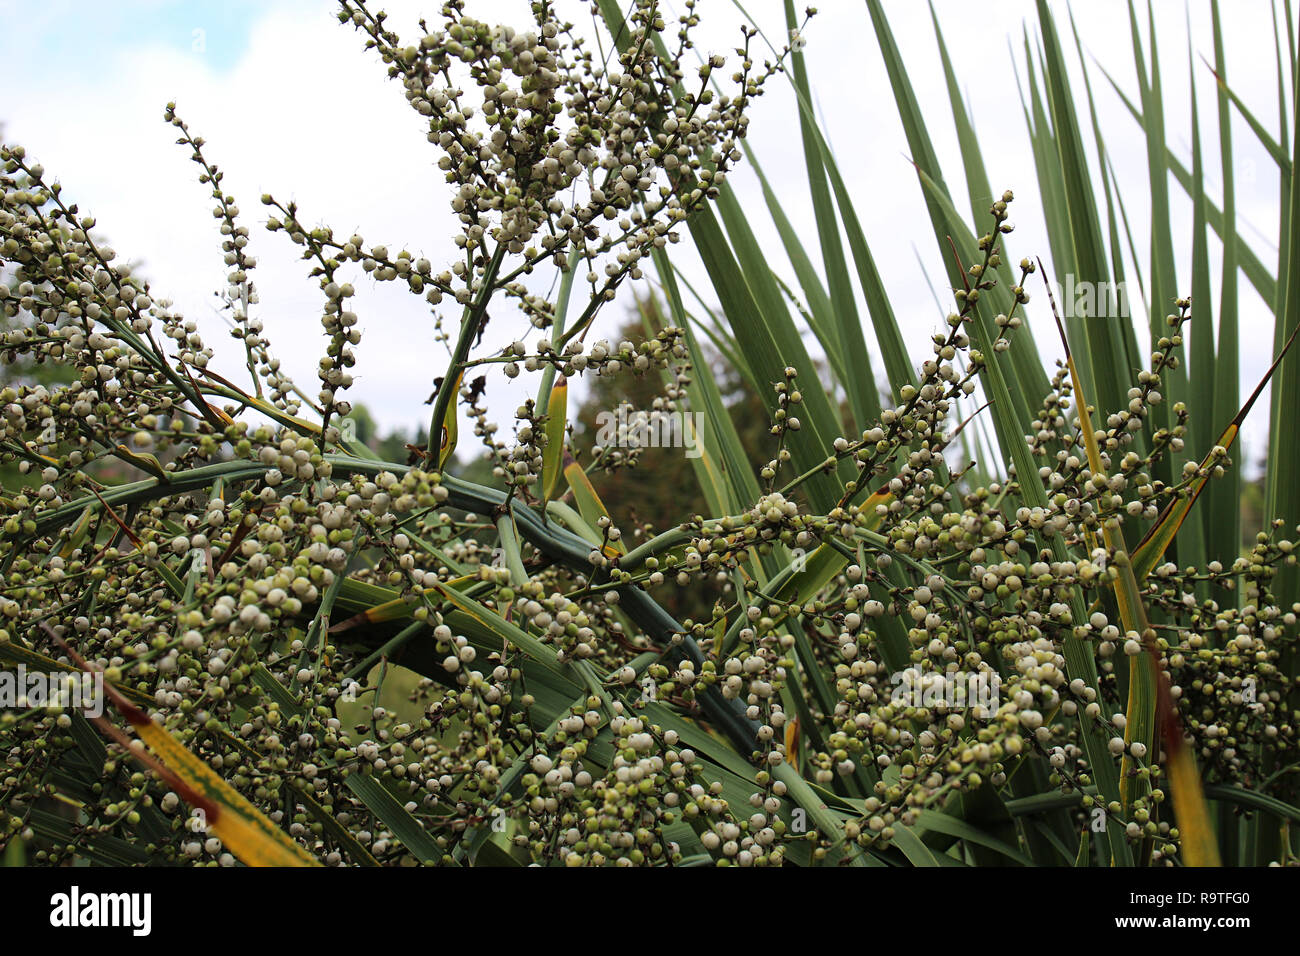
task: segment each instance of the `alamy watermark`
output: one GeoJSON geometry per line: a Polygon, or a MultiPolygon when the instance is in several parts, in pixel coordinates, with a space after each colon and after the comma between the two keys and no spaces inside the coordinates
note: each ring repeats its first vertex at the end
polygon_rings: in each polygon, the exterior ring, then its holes
{"type": "Polygon", "coordinates": [[[1096,282],[1076,279],[1073,273],[1066,273],[1064,285],[1055,281],[1050,282],[1053,294],[1062,311],[1062,318],[1127,318],[1132,316],[1125,282],[1096,282]]]}
{"type": "Polygon", "coordinates": [[[104,709],[103,675],[98,672],[66,672],[50,673],[27,670],[24,664],[18,664],[15,670],[0,671],[0,710],[13,709],[58,708],[64,710],[77,710],[92,718],[102,716],[104,709]]]}
{"type": "Polygon", "coordinates": [[[699,458],[702,454],[701,439],[705,417],[704,412],[693,412],[657,410],[635,410],[624,404],[612,411],[602,411],[596,415],[597,431],[595,441],[598,446],[630,449],[651,447],[660,448],[684,448],[686,458],[699,458]]]}
{"type": "Polygon", "coordinates": [[[71,885],[69,892],[53,894],[50,899],[49,925],[58,928],[128,928],[136,938],[150,935],[151,923],[152,895],[147,892],[104,892],[82,891],[78,885],[71,885]]]}
{"type": "Polygon", "coordinates": [[[891,677],[892,689],[890,700],[893,706],[923,708],[943,713],[969,710],[975,719],[989,719],[999,710],[1001,679],[995,671],[955,672],[922,672],[912,667],[895,672],[891,677]]]}

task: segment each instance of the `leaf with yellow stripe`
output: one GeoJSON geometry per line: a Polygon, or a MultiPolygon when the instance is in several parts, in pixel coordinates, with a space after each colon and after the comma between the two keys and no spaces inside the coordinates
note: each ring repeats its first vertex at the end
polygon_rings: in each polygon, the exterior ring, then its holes
{"type": "Polygon", "coordinates": [[[1217,867],[1221,865],[1216,840],[1204,794],[1201,776],[1190,745],[1185,739],[1177,711],[1169,699],[1167,682],[1161,680],[1162,733],[1165,743],[1165,775],[1172,793],[1172,800],[1179,829],[1183,860],[1187,866],[1202,867],[1217,867]]]}
{"type": "Polygon", "coordinates": [[[115,456],[165,483],[170,482],[171,476],[165,471],[157,457],[148,453],[139,453],[131,451],[126,445],[119,443],[112,452],[115,456]]]}
{"type": "Polygon", "coordinates": [[[870,530],[878,530],[885,516],[878,510],[881,505],[887,507],[893,500],[894,496],[886,484],[872,494],[862,506],[862,511],[867,515],[868,519],[864,527],[870,530]]]}
{"type": "MultiPolygon", "coordinates": [[[[1125,632],[1136,633],[1151,654],[1130,656],[1129,693],[1126,708],[1125,749],[1121,764],[1120,781],[1121,801],[1126,812],[1132,801],[1132,758],[1129,750],[1133,741],[1141,742],[1153,756],[1156,752],[1156,722],[1157,698],[1155,673],[1158,663],[1153,636],[1131,567],[1127,562],[1116,562],[1120,567],[1115,592],[1125,632]]],[[[1093,477],[1106,475],[1091,418],[1091,413],[1066,332],[1059,316],[1051,286],[1047,283],[1047,292],[1063,347],[1076,400],[1077,420],[1093,477]]],[[[1102,523],[1104,543],[1112,553],[1127,553],[1127,548],[1122,529],[1116,521],[1109,520],[1102,523]]]]}
{"type": "MultiPolygon", "coordinates": [[[[193,809],[202,811],[206,830],[221,840],[224,847],[247,866],[318,866],[315,859],[164,728],[153,721],[114,687],[104,681],[103,687],[108,699],[122,715],[149,751],[134,746],[129,736],[102,715],[90,719],[102,732],[122,745],[138,760],[147,766],[193,809]]],[[[42,621],[47,632],[84,671],[92,672],[91,668],[42,621]]]]}
{"type": "MultiPolygon", "coordinates": [[[[1134,742],[1142,742],[1154,761],[1163,736],[1166,768],[1176,786],[1173,793],[1174,811],[1181,831],[1184,859],[1191,866],[1220,866],[1220,862],[1199,773],[1170,694],[1167,679],[1160,679],[1160,654],[1149,622],[1131,561],[1115,561],[1119,573],[1115,591],[1125,632],[1138,634],[1146,653],[1130,657],[1129,696],[1126,709],[1125,746],[1120,775],[1121,800],[1126,811],[1132,802],[1133,759],[1130,748],[1134,742]]],[[[1105,473],[1085,393],[1049,283],[1046,290],[1065,352],[1076,400],[1078,420],[1092,475],[1104,477],[1105,473]]],[[[1102,526],[1106,548],[1116,555],[1128,553],[1120,523],[1108,519],[1102,526]]],[[[1039,269],[1046,278],[1040,260],[1039,269]]]]}
{"type": "Polygon", "coordinates": [[[182,362],[180,368],[193,389],[193,400],[200,413],[209,423],[219,430],[234,425],[234,420],[222,409],[209,403],[202,398],[201,387],[192,375],[188,366],[182,362]]]}
{"type": "Polygon", "coordinates": [[[1238,436],[1241,426],[1257,399],[1295,340],[1300,327],[1297,326],[1250,396],[1222,433],[1216,447],[1210,450],[1201,463],[1200,474],[1192,483],[1187,494],[1175,498],[1169,502],[1133,552],[1132,567],[1138,581],[1143,581],[1160,561],[1208,482],[1209,474],[1226,454],[1238,436]]]}
{"type": "Polygon", "coordinates": [[[795,716],[788,719],[784,729],[785,761],[798,771],[799,765],[799,759],[800,723],[799,718],[795,716]]]}
{"type": "Polygon", "coordinates": [[[542,491],[543,502],[551,500],[555,495],[561,472],[565,442],[565,435],[567,420],[567,379],[561,374],[552,390],[548,401],[546,429],[547,443],[543,452],[542,491]]]}
{"type": "MultiPolygon", "coordinates": [[[[769,591],[774,601],[796,607],[801,607],[832,581],[848,563],[848,558],[830,544],[823,543],[809,554],[799,557],[769,583],[769,591]]],[[[877,511],[877,506],[886,505],[894,499],[892,494],[885,485],[870,496],[860,510],[868,517],[863,527],[867,530],[876,530],[884,519],[877,511]]]]}
{"type": "MultiPolygon", "coordinates": [[[[206,378],[216,382],[225,389],[225,397],[234,398],[280,424],[305,434],[321,435],[323,429],[321,424],[289,414],[260,395],[251,395],[237,385],[210,369],[203,369],[199,372],[206,378]]],[[[363,442],[341,438],[336,444],[345,452],[355,457],[375,459],[377,457],[363,442]]],[[[220,391],[212,386],[208,386],[210,391],[220,391]]]]}
{"type": "MultiPolygon", "coordinates": [[[[599,520],[602,517],[609,518],[609,514],[603,503],[582,467],[567,451],[564,456],[564,476],[572,493],[580,515],[593,528],[600,528],[599,520]]],[[[601,548],[607,558],[612,558],[626,554],[626,547],[620,539],[608,542],[601,548]]]]}
{"type": "MultiPolygon", "coordinates": [[[[461,371],[452,387],[451,398],[447,406],[441,430],[439,458],[439,468],[442,469],[453,453],[458,439],[458,413],[457,400],[463,375],[461,371]]],[[[448,387],[445,380],[442,387],[448,387]]]]}
{"type": "MultiPolygon", "coordinates": [[[[339,593],[338,602],[341,606],[361,606],[361,610],[352,616],[331,626],[330,633],[337,634],[365,624],[373,624],[412,619],[416,610],[426,604],[421,595],[403,598],[393,589],[345,578],[339,593]]],[[[447,582],[448,587],[463,590],[480,579],[476,576],[465,576],[447,582]]],[[[442,592],[437,589],[431,587],[422,589],[423,596],[442,592]]]]}

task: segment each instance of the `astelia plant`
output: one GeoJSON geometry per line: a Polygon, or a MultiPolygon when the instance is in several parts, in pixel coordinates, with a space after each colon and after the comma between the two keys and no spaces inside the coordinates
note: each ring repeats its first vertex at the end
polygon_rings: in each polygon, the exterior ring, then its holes
{"type": "MultiPolygon", "coordinates": [[[[204,146],[169,104],[165,112],[214,197],[247,382],[217,373],[201,336],[92,233],[96,225],[20,146],[4,146],[0,235],[7,355],[75,369],[70,385],[17,384],[0,393],[0,459],[24,477],[4,494],[0,546],[0,658],[46,676],[91,672],[105,683],[102,714],[34,697],[1,715],[0,839],[31,862],[389,865],[663,865],[1210,864],[1220,857],[1208,799],[1296,820],[1285,794],[1296,609],[1280,600],[1275,576],[1296,561],[1285,527],[1270,526],[1247,554],[1196,565],[1171,560],[1256,391],[1212,449],[1191,449],[1188,408],[1168,401],[1198,304],[1173,297],[1141,371],[1122,387],[1099,374],[1093,330],[1060,323],[1060,366],[1048,376],[1025,337],[1036,262],[1007,255],[1011,192],[978,202],[974,233],[951,206],[901,73],[894,77],[955,295],[931,354],[912,366],[836,164],[810,112],[801,28],[788,4],[791,38],[758,65],[756,28],[742,27],[738,49],[686,70],[698,17],[692,0],[673,29],[655,0],[597,4],[611,49],[596,54],[548,1],[524,30],[478,22],[455,0],[409,45],[361,0],[342,0],[339,21],[357,30],[422,117],[452,192],[461,258],[444,266],[305,222],[298,206],[264,195],[268,229],[296,243],[323,298],[319,389],[301,389],[284,374],[256,308],[250,230],[204,146]],[[635,454],[577,460],[568,425],[568,388],[589,375],[662,379],[656,413],[682,412],[708,514],[652,531],[626,523],[637,503],[602,499],[590,474],[635,454]],[[400,283],[429,304],[430,333],[448,346],[426,440],[403,462],[381,461],[345,427],[360,327],[350,302],[361,280],[400,283]],[[726,175],[743,156],[748,103],[778,76],[794,82],[827,282],[825,287],[766,189],[832,374],[824,389],[790,311],[790,293],[759,248],[726,175]],[[769,405],[770,445],[752,469],[696,335],[706,334],[769,405]],[[586,341],[621,284],[638,281],[650,260],[671,317],[637,342],[586,341]],[[688,316],[669,249],[686,228],[703,258],[726,324],[688,316]],[[507,439],[489,419],[485,391],[527,373],[538,381],[507,439]],[[998,452],[972,466],[964,403],[987,399],[998,452]],[[494,461],[492,483],[456,476],[466,419],[494,461]],[[689,587],[708,596],[690,617],[674,619],[656,596],[689,587]],[[481,345],[489,310],[521,331],[503,350],[481,345]],[[879,348],[868,350],[850,275],[858,273],[879,348]],[[890,382],[883,402],[870,363],[878,353],[890,382]]],[[[880,8],[869,4],[887,58],[897,58],[880,8]]],[[[1285,830],[1275,859],[1291,861],[1285,830]]]]}

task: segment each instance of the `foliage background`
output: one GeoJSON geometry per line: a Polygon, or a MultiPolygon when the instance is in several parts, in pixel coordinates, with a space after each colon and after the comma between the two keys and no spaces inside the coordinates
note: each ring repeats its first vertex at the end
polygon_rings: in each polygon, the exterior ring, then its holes
{"type": "MultiPolygon", "coordinates": [[[[1237,216],[1235,192],[1225,183],[1218,198],[1226,211],[1220,215],[1211,192],[1199,111],[1190,108],[1191,170],[1167,147],[1174,97],[1168,97],[1156,52],[1164,34],[1149,17],[1143,41],[1143,17],[1128,7],[1138,82],[1132,100],[1146,117],[1144,139],[1112,133],[1098,119],[1093,96],[1109,78],[1101,67],[1084,74],[1082,85],[1069,82],[1070,38],[1081,63],[1089,62],[1076,36],[1064,32],[1070,15],[1053,16],[1045,1],[1035,6],[1042,42],[1026,37],[1024,112],[1032,148],[1016,154],[1033,158],[1033,183],[1043,202],[1046,247],[1055,253],[1055,272],[1081,273],[1084,279],[1147,275],[1150,343],[1144,307],[1132,327],[1086,319],[1067,320],[1087,392],[1105,415],[1123,407],[1133,371],[1165,333],[1164,314],[1190,288],[1195,305],[1189,355],[1182,369],[1167,376],[1168,398],[1193,406],[1190,455],[1198,459],[1233,413],[1245,388],[1239,386],[1238,367],[1243,356],[1270,357],[1268,349],[1243,347],[1247,342],[1266,341],[1270,330],[1279,344],[1300,317],[1300,267],[1288,240],[1300,215],[1300,193],[1292,189],[1288,120],[1294,125],[1295,44],[1292,17],[1273,25],[1277,56],[1277,131],[1275,136],[1242,104],[1235,108],[1251,128],[1246,139],[1267,151],[1278,188],[1273,210],[1279,243],[1249,242],[1221,222],[1253,229],[1249,216],[1237,216]],[[1128,202],[1141,188],[1126,185],[1112,156],[1105,143],[1136,141],[1144,145],[1149,204],[1143,224],[1141,204],[1128,202]],[[1186,182],[1192,213],[1190,229],[1179,228],[1183,196],[1172,197],[1186,182]],[[1237,262],[1260,300],[1243,308],[1237,262]],[[1219,264],[1210,234],[1212,226],[1227,238],[1219,264]],[[1211,277],[1224,265],[1218,297],[1211,277]],[[1215,300],[1219,301],[1217,339],[1213,321],[1215,300]],[[1081,132],[1090,125],[1095,135],[1090,143],[1081,132]],[[1261,305],[1275,316],[1256,315],[1261,305]],[[1190,268],[1178,260],[1190,255],[1190,268]]],[[[930,225],[938,241],[936,279],[931,283],[924,262],[936,253],[913,247],[923,277],[919,283],[888,263],[879,275],[866,253],[862,218],[845,200],[875,217],[881,213],[873,188],[845,188],[837,169],[855,163],[856,151],[821,147],[812,123],[817,104],[805,98],[801,134],[812,192],[812,204],[788,198],[786,176],[777,179],[770,165],[762,194],[806,304],[804,317],[825,357],[823,370],[806,356],[785,300],[796,297],[771,244],[753,231],[758,203],[738,204],[735,191],[724,190],[717,220],[710,215],[691,222],[692,232],[707,264],[712,290],[699,297],[699,311],[709,313],[715,292],[725,318],[696,323],[742,373],[755,396],[769,405],[760,381],[780,376],[781,365],[795,362],[830,394],[809,390],[808,430],[794,446],[799,471],[820,460],[829,437],[871,422],[883,399],[912,380],[914,371],[904,337],[939,327],[937,310],[928,322],[896,286],[908,289],[961,282],[961,270],[946,261],[945,240],[951,237],[967,265],[974,259],[973,237],[962,209],[968,205],[976,223],[997,193],[989,179],[1003,153],[987,151],[990,140],[1001,145],[997,126],[991,136],[978,136],[968,117],[995,79],[981,75],[974,95],[967,102],[945,47],[939,47],[959,149],[949,152],[937,149],[930,114],[919,108],[907,64],[894,43],[898,22],[887,26],[883,6],[873,0],[867,5],[910,153],[916,164],[930,225]],[[822,252],[821,275],[812,259],[813,237],[792,227],[786,207],[816,212],[815,244],[822,252]],[[964,190],[937,157],[960,158],[965,174],[964,190]],[[878,389],[860,359],[870,353],[884,360],[874,371],[878,389]],[[858,318],[870,314],[874,347],[867,348],[858,318]],[[841,234],[827,190],[828,173],[845,231],[841,234]],[[862,299],[854,292],[850,269],[862,284],[862,299]],[[781,199],[766,187],[774,181],[780,187],[781,199]],[[845,257],[845,241],[852,250],[852,261],[845,257]]],[[[965,437],[971,449],[982,445],[982,473],[996,477],[1012,457],[1021,473],[1029,462],[1020,439],[1045,388],[1041,369],[1023,348],[1004,363],[994,359],[988,381],[994,410],[965,437]]],[[[1284,441],[1300,380],[1291,365],[1284,366],[1271,405],[1271,445],[1264,494],[1266,510],[1294,522],[1297,510],[1295,449],[1284,441]]],[[[1239,481],[1234,478],[1212,489],[1208,505],[1194,512],[1171,555],[1183,563],[1202,563],[1211,555],[1230,557],[1239,545],[1232,517],[1240,503],[1239,481]]],[[[1217,161],[1225,179],[1235,186],[1237,167],[1245,171],[1243,182],[1253,188],[1262,178],[1252,160],[1237,162],[1228,128],[1230,86],[1215,90],[1220,129],[1217,161]]],[[[750,450],[731,422],[720,451],[736,474],[750,450]]],[[[902,247],[886,203],[884,228],[875,222],[868,232],[874,249],[902,247]]],[[[749,504],[745,494],[712,488],[708,511],[726,514],[749,504]]],[[[1244,858],[1269,859],[1280,837],[1276,831],[1251,834],[1244,858]]],[[[834,498],[829,481],[812,473],[805,490],[815,511],[834,498]]],[[[1129,702],[1130,731],[1152,699],[1139,689],[1129,702]]],[[[1276,582],[1284,606],[1294,598],[1295,571],[1286,571],[1276,582]]],[[[687,324],[675,284],[669,282],[669,306],[675,321],[687,324]]],[[[414,360],[413,349],[382,350],[391,367],[414,360]]],[[[606,491],[645,496],[646,486],[622,485],[614,474],[606,491]]],[[[795,56],[794,80],[806,96],[812,88],[801,69],[805,58],[795,56]]],[[[1173,412],[1157,409],[1146,438],[1181,409],[1176,403],[1173,412]]],[[[1174,479],[1178,460],[1160,465],[1157,476],[1167,482],[1174,479]]],[[[376,438],[372,414],[358,415],[358,428],[376,438]]],[[[1187,49],[1188,73],[1197,74],[1195,38],[1187,49]]],[[[1047,359],[1056,352],[1041,330],[1036,337],[1047,359]]],[[[259,313],[273,325],[277,306],[265,301],[259,313]]],[[[1025,488],[1025,504],[1044,497],[1042,488],[1025,488]]],[[[1179,821],[1191,835],[1194,821],[1178,806],[1179,821]]],[[[610,401],[598,390],[587,399],[598,408],[610,401]]],[[[692,288],[687,266],[679,277],[684,288],[692,288]]],[[[742,400],[739,421],[743,426],[759,416],[745,415],[742,400]]],[[[1073,595],[1075,617],[1084,613],[1078,593],[1073,595]]],[[[1181,780],[1174,792],[1176,801],[1188,793],[1181,780]]],[[[1222,74],[1224,57],[1218,47],[1213,53],[1222,74]]],[[[1284,780],[1278,786],[1287,797],[1294,788],[1284,780]]],[[[815,655],[801,662],[816,673],[815,655]]],[[[1010,126],[1017,120],[1013,110],[1001,120],[1010,126]]],[[[871,95],[869,86],[852,91],[864,98],[871,95]]],[[[971,42],[957,27],[963,50],[971,42]]],[[[1136,688],[1141,667],[1134,667],[1131,678],[1136,688]]],[[[833,113],[824,119],[828,130],[836,124],[833,113]]],[[[1030,247],[1018,235],[1012,248],[1030,247]]],[[[710,363],[697,353],[699,372],[710,363]]],[[[1219,826],[1232,825],[1232,818],[1220,815],[1219,826]]],[[[601,4],[607,19],[616,5],[601,4]]],[[[989,298],[1007,295],[1005,284],[989,298]]],[[[1216,19],[1216,47],[1223,46],[1216,19]]],[[[1109,794],[1113,780],[1099,784],[1109,794]]],[[[1104,763],[1091,762],[1099,774],[1104,763]]]]}

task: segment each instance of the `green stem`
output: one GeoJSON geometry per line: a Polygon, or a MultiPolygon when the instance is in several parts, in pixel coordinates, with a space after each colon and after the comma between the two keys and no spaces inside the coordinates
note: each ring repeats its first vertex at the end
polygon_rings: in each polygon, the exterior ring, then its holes
{"type": "Polygon", "coordinates": [[[497,247],[483,274],[482,281],[477,297],[466,308],[462,321],[460,334],[448,368],[437,394],[433,411],[427,445],[427,452],[431,461],[437,461],[441,443],[442,431],[449,406],[455,399],[457,390],[456,383],[475,339],[482,326],[482,321],[495,288],[495,280],[506,251],[505,243],[501,242],[497,247]]]}

